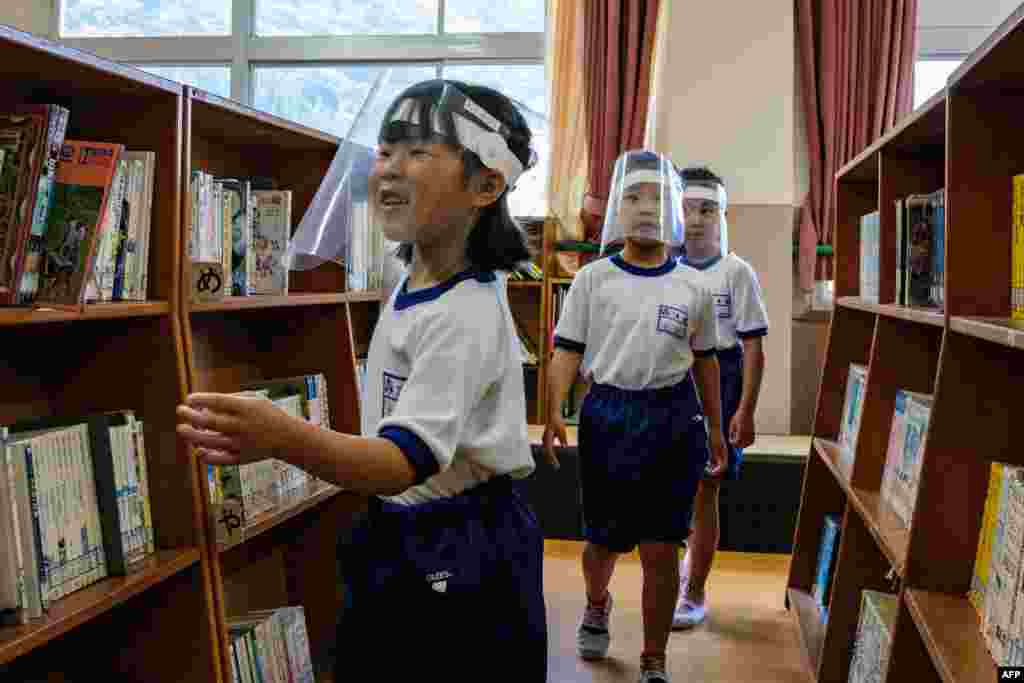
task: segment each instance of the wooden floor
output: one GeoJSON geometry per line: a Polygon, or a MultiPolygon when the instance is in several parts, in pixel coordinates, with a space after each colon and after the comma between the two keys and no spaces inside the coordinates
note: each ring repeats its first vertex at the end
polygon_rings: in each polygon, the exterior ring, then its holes
{"type": "MultiPolygon", "coordinates": [[[[669,672],[674,683],[807,683],[800,659],[799,641],[792,621],[783,604],[789,555],[718,553],[708,587],[709,619],[694,631],[675,631],[670,638],[668,652],[669,672]]],[[[612,641],[609,659],[601,663],[584,662],[575,655],[575,630],[585,602],[580,562],[581,544],[563,541],[548,541],[545,562],[545,590],[548,607],[550,655],[549,683],[637,683],[642,642],[642,621],[640,607],[642,576],[639,559],[634,555],[621,557],[610,587],[616,600],[610,624],[612,641]]]]}

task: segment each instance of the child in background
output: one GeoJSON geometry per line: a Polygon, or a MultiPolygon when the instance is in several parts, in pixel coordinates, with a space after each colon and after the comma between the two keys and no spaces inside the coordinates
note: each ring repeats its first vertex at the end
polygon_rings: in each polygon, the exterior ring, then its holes
{"type": "Polygon", "coordinates": [[[547,636],[542,580],[543,538],[537,522],[512,480],[527,477],[534,468],[527,432],[523,375],[515,328],[506,295],[505,273],[529,258],[524,235],[510,215],[506,195],[535,161],[528,124],[507,97],[488,88],[438,80],[411,86],[392,103],[380,128],[378,151],[367,183],[374,219],[408,265],[408,273],[383,307],[369,349],[362,437],[317,428],[285,413],[266,400],[218,394],[192,394],[180,409],[179,434],[198,448],[207,461],[218,465],[276,457],[348,490],[370,494],[369,512],[339,548],[348,597],[339,625],[336,681],[347,680],[359,666],[358,680],[435,680],[476,682],[490,677],[494,646],[504,644],[515,649],[498,667],[514,681],[546,682],[547,636]]]}
{"type": "Polygon", "coordinates": [[[618,555],[639,546],[643,572],[643,642],[640,683],[668,683],[666,648],[678,586],[678,547],[689,531],[690,505],[709,460],[708,434],[690,369],[703,395],[713,398],[705,414],[712,425],[710,458],[713,472],[724,468],[726,457],[720,422],[719,371],[715,357],[716,333],[711,296],[690,271],[670,256],[669,246],[679,244],[679,180],[671,163],[651,152],[627,152],[616,163],[602,240],[602,251],[623,242],[622,252],[587,264],[575,275],[555,332],[555,351],[549,374],[549,413],[543,441],[548,459],[555,461],[553,443],[556,438],[565,446],[565,426],[558,410],[581,365],[594,382],[582,406],[578,433],[586,543],[582,559],[586,588],[586,608],[577,630],[577,654],[587,660],[608,656],[612,599],[608,588],[618,555]]]}
{"type": "Polygon", "coordinates": [[[720,477],[709,473],[701,482],[693,508],[694,523],[680,571],[681,585],[673,622],[673,628],[691,628],[706,619],[705,586],[719,541],[719,492],[721,479],[739,479],[744,449],[753,443],[755,436],[754,417],[764,366],[762,339],[767,333],[768,323],[764,301],[756,272],[748,263],[727,248],[727,201],[723,180],[705,167],[689,167],[680,171],[685,226],[684,253],[680,261],[700,272],[715,301],[718,340],[717,353],[720,369],[722,425],[729,455],[727,470],[720,477]]]}

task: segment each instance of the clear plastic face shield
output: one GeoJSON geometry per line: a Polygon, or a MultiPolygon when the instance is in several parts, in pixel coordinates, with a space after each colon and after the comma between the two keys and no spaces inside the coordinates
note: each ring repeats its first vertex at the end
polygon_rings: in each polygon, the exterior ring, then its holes
{"type": "Polygon", "coordinates": [[[615,251],[629,240],[640,246],[651,246],[659,244],[676,247],[682,243],[681,185],[672,163],[662,155],[646,151],[627,151],[617,160],[612,178],[601,241],[601,254],[615,251]]]}
{"type": "Polygon", "coordinates": [[[727,196],[724,187],[713,180],[682,180],[682,211],[685,228],[684,232],[683,257],[686,262],[699,265],[728,254],[727,196]]]}
{"type": "Polygon", "coordinates": [[[284,256],[284,262],[289,269],[298,271],[314,269],[326,263],[344,264],[350,272],[361,266],[365,269],[369,264],[363,262],[370,252],[368,244],[363,244],[373,232],[369,225],[368,181],[375,154],[374,150],[354,141],[366,138],[366,129],[374,124],[368,115],[381,90],[390,78],[391,69],[384,69],[372,85],[346,136],[342,141],[318,189],[294,233],[284,256]]]}

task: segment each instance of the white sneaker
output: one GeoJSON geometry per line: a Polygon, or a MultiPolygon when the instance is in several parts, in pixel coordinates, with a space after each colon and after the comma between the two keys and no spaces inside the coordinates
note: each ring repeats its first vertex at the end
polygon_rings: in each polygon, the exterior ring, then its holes
{"type": "Polygon", "coordinates": [[[692,602],[686,598],[684,594],[679,597],[673,617],[672,629],[690,629],[702,623],[706,618],[706,608],[703,604],[699,604],[692,602]]]}
{"type": "Polygon", "coordinates": [[[668,675],[665,671],[653,670],[642,670],[639,679],[639,683],[671,683],[668,675]]]}
{"type": "Polygon", "coordinates": [[[604,607],[595,607],[588,604],[578,627],[577,636],[577,653],[583,659],[602,659],[606,657],[610,645],[609,618],[613,601],[610,593],[604,607]]]}

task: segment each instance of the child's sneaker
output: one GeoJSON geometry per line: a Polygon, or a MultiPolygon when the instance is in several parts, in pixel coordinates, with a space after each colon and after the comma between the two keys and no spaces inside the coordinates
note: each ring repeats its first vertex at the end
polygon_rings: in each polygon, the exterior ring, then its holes
{"type": "Polygon", "coordinates": [[[664,670],[656,669],[650,669],[652,670],[643,669],[640,674],[639,683],[671,683],[668,674],[664,670]]]}
{"type": "Polygon", "coordinates": [[[604,606],[594,606],[588,603],[577,631],[577,647],[578,655],[583,659],[601,659],[606,657],[610,644],[609,617],[612,606],[612,597],[609,593],[604,606]]]}
{"type": "Polygon", "coordinates": [[[690,601],[684,594],[679,597],[673,617],[673,621],[672,625],[673,629],[687,629],[692,628],[702,623],[706,617],[706,608],[704,604],[700,604],[690,601]]]}

